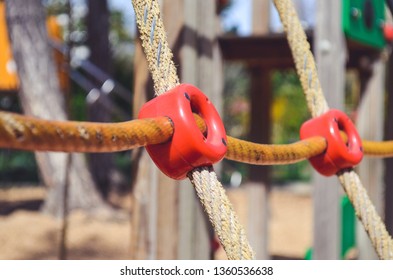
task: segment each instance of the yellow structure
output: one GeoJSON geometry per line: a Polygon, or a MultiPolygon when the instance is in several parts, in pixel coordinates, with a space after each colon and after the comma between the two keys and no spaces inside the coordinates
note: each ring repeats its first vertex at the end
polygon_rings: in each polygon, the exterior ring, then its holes
{"type": "Polygon", "coordinates": [[[4,2],[0,2],[0,90],[16,90],[18,86],[18,79],[16,74],[16,70],[11,51],[9,41],[6,24],[5,11],[5,6],[4,2]]]}
{"type": "MultiPolygon", "coordinates": [[[[0,1],[0,91],[12,91],[17,90],[18,86],[18,79],[16,71],[16,67],[12,57],[12,54],[9,41],[6,23],[5,10],[5,3],[0,1]]],[[[67,89],[69,81],[65,67],[66,63],[66,59],[60,52],[55,50],[54,55],[55,62],[58,70],[59,79],[60,85],[63,90],[67,89]]],[[[47,20],[47,26],[48,36],[53,40],[62,41],[62,34],[61,29],[57,22],[55,16],[50,16],[47,20]]]]}

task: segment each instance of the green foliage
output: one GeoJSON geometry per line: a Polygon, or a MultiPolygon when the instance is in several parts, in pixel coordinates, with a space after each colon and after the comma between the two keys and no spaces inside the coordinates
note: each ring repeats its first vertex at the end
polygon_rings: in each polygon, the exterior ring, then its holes
{"type": "Polygon", "coordinates": [[[309,181],[312,173],[312,169],[308,161],[303,161],[298,163],[286,165],[278,165],[272,166],[272,182],[276,184],[284,184],[289,182],[298,181],[309,181]]]}
{"type": "Polygon", "coordinates": [[[131,155],[132,151],[123,151],[125,152],[120,152],[115,154],[115,165],[127,180],[128,182],[131,178],[130,179],[131,173],[131,155]]]}
{"type": "Polygon", "coordinates": [[[34,155],[32,152],[20,151],[13,151],[6,149],[0,149],[0,179],[1,185],[5,185],[11,182],[29,182],[36,183],[39,181],[37,167],[34,155]]]}
{"type": "Polygon", "coordinates": [[[49,15],[56,15],[64,13],[67,13],[67,2],[69,1],[65,0],[44,0],[43,3],[46,8],[46,13],[49,15]]]}
{"type": "Polygon", "coordinates": [[[133,39],[130,34],[129,29],[128,31],[125,27],[125,23],[124,18],[122,11],[116,10],[112,10],[110,16],[110,37],[112,45],[115,45],[120,43],[124,43],[126,42],[130,43],[134,40],[133,39]]]}
{"type": "Polygon", "coordinates": [[[299,139],[299,132],[301,124],[309,118],[306,102],[303,93],[297,74],[293,71],[287,71],[285,72],[277,71],[272,74],[273,98],[273,108],[272,116],[273,122],[272,141],[275,143],[287,143],[299,139]]]}
{"type": "MultiPolygon", "coordinates": [[[[309,115],[299,80],[295,71],[276,71],[272,73],[272,90],[273,94],[272,99],[271,115],[272,127],[272,137],[271,142],[277,144],[288,144],[299,140],[299,132],[301,124],[309,118],[309,115]]],[[[225,86],[224,91],[225,93],[223,117],[227,132],[231,136],[243,139],[247,138],[249,131],[250,114],[249,113],[250,107],[248,94],[250,86],[250,78],[245,67],[241,64],[231,63],[224,68],[225,86]]],[[[277,166],[272,166],[272,180],[276,183],[283,183],[289,181],[310,179],[311,173],[311,169],[307,160],[296,164],[277,166]]],[[[232,173],[236,171],[242,173],[243,181],[248,179],[248,166],[244,164],[223,160],[223,166],[222,179],[225,184],[229,184],[232,173]]]]}
{"type": "Polygon", "coordinates": [[[250,117],[249,111],[250,107],[248,93],[250,85],[250,79],[246,70],[242,64],[232,63],[226,65],[224,74],[225,78],[224,97],[224,108],[223,117],[227,132],[230,136],[241,138],[246,138],[248,134],[250,117]]]}
{"type": "MultiPolygon", "coordinates": [[[[224,109],[222,114],[227,134],[237,138],[246,139],[248,134],[250,117],[249,110],[250,107],[248,93],[250,85],[250,78],[243,64],[237,63],[228,63],[224,68],[225,73],[224,74],[225,81],[224,86],[224,109]]],[[[236,171],[242,175],[243,180],[247,180],[248,176],[248,167],[246,164],[223,159],[222,178],[223,184],[229,185],[232,173],[236,171]]]]}
{"type": "MultiPolygon", "coordinates": [[[[37,167],[33,152],[19,151],[7,149],[0,149],[0,182],[1,188],[11,182],[30,182],[37,183],[39,180],[38,176],[37,167]]],[[[0,110],[8,111],[12,112],[21,113],[20,105],[17,97],[16,94],[17,93],[6,96],[0,96],[0,110]]]]}
{"type": "Polygon", "coordinates": [[[83,89],[82,89],[77,85],[75,83],[71,83],[71,89],[70,91],[72,94],[69,99],[70,104],[69,109],[70,119],[80,121],[86,121],[87,117],[86,106],[86,94],[83,89]]]}
{"type": "MultiPolygon", "coordinates": [[[[277,71],[273,73],[272,78],[273,98],[272,119],[273,123],[272,134],[272,142],[276,144],[288,144],[299,140],[299,132],[301,124],[307,120],[309,116],[306,103],[298,77],[295,71],[291,70],[292,71],[277,71]]],[[[272,171],[272,180],[275,182],[280,183],[297,180],[308,180],[311,175],[311,169],[307,160],[296,164],[278,166],[273,166],[272,171]]]]}

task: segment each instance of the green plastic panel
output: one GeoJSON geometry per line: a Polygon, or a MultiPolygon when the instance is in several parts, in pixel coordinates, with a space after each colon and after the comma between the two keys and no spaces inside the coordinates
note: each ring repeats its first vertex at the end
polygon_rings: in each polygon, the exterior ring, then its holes
{"type": "MultiPolygon", "coordinates": [[[[355,211],[348,197],[346,195],[341,198],[341,250],[340,255],[341,253],[341,259],[346,259],[348,252],[356,246],[356,220],[355,211]]],[[[313,260],[313,249],[309,248],[306,252],[304,256],[304,260],[313,260]]]]}
{"type": "Polygon", "coordinates": [[[342,213],[341,220],[342,231],[341,242],[341,258],[346,259],[347,254],[351,249],[355,247],[356,239],[356,224],[355,211],[348,197],[344,195],[341,200],[341,209],[342,213]]]}
{"type": "Polygon", "coordinates": [[[386,43],[383,32],[383,24],[385,20],[384,0],[343,0],[343,16],[342,14],[343,29],[346,36],[350,39],[357,42],[380,49],[384,47],[386,43]]]}

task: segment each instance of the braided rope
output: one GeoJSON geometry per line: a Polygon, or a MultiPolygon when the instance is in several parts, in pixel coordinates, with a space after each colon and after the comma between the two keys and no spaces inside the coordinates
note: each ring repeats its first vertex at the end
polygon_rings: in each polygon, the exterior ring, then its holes
{"type": "Polygon", "coordinates": [[[274,3],[279,13],[282,23],[287,34],[287,39],[291,49],[296,68],[306,99],[308,107],[313,118],[324,113],[328,110],[328,106],[322,91],[317,73],[315,61],[312,53],[305,33],[298,18],[295,8],[291,0],[274,0],[274,3]]]}
{"type": "MultiPolygon", "coordinates": [[[[295,63],[297,72],[300,78],[309,109],[313,117],[317,117],[328,110],[328,106],[323,94],[319,81],[313,56],[310,50],[310,46],[308,42],[304,31],[301,25],[292,1],[288,0],[273,0],[278,11],[285,30],[295,63]]],[[[391,236],[387,233],[386,228],[368,196],[357,175],[352,169],[338,173],[338,177],[341,184],[348,195],[354,207],[359,219],[365,228],[376,251],[381,259],[393,259],[393,241],[391,236]]]]}
{"type": "Polygon", "coordinates": [[[143,119],[117,123],[102,123],[86,122],[64,121],[52,121],[11,113],[0,112],[0,148],[9,148],[25,150],[44,151],[71,152],[109,152],[129,150],[135,148],[148,145],[162,143],[169,140],[173,134],[173,128],[171,123],[167,117],[160,117],[152,119],[143,119]]]}
{"type": "Polygon", "coordinates": [[[154,82],[154,87],[156,95],[160,95],[171,89],[180,83],[177,75],[176,68],[172,59],[173,55],[168,43],[165,30],[163,24],[160,13],[160,9],[158,1],[154,0],[132,0],[135,12],[143,47],[146,55],[150,72],[154,82]]]}
{"type": "MultiPolygon", "coordinates": [[[[250,259],[255,257],[248,242],[245,233],[236,216],[221,184],[217,179],[212,167],[193,170],[189,175],[197,192],[203,206],[227,254],[228,259],[250,259]],[[222,228],[222,221],[230,221],[230,229],[228,232],[227,227],[222,228]],[[214,212],[219,210],[219,219],[214,212]],[[209,172],[205,172],[208,168],[209,172]]],[[[158,0],[132,0],[137,20],[138,27],[141,35],[142,45],[148,61],[149,68],[152,74],[156,95],[162,94],[179,84],[179,79],[172,59],[173,55],[168,45],[166,35],[160,14],[158,0]]]]}
{"type": "MultiPolygon", "coordinates": [[[[171,121],[166,117],[160,117],[148,119],[141,119],[117,123],[103,123],[68,121],[53,121],[12,113],[0,111],[0,148],[7,148],[36,151],[81,152],[111,152],[128,150],[143,146],[164,143],[172,137],[174,130],[171,121]]],[[[272,144],[259,144],[227,136],[227,143],[228,149],[225,157],[230,160],[257,165],[278,165],[295,163],[323,153],[327,146],[326,141],[323,137],[314,137],[289,144],[276,145],[272,144]]],[[[385,141],[379,142],[362,140],[362,144],[365,155],[376,157],[393,157],[393,141],[385,141]]],[[[194,114],[195,121],[202,133],[206,133],[206,123],[199,115],[194,114]]],[[[347,142],[347,136],[342,131],[343,142],[347,142]]]]}
{"type": "Polygon", "coordinates": [[[242,259],[254,259],[255,257],[252,249],[247,241],[245,232],[242,226],[237,222],[238,218],[233,210],[232,206],[221,184],[217,179],[216,175],[212,167],[200,167],[202,168],[197,168],[189,174],[189,178],[195,187],[195,189],[200,200],[204,206],[207,213],[209,213],[209,218],[228,257],[228,259],[242,259]],[[232,238],[236,236],[238,238],[232,238]]]}
{"type": "Polygon", "coordinates": [[[393,141],[367,141],[363,140],[362,143],[364,154],[375,157],[393,157],[393,141]]]}
{"type": "Polygon", "coordinates": [[[370,199],[357,174],[352,170],[339,173],[338,177],[351,202],[354,206],[357,216],[361,221],[380,259],[393,259],[393,243],[391,237],[387,231],[385,226],[372,203],[370,203],[370,199]]]}
{"type": "MultiPolygon", "coordinates": [[[[138,147],[167,142],[172,136],[174,131],[170,120],[166,117],[160,117],[148,119],[141,119],[117,123],[103,123],[68,121],[53,121],[12,113],[0,111],[0,148],[7,148],[36,151],[81,152],[110,152],[130,150],[138,147]]],[[[276,145],[272,144],[259,144],[227,136],[227,143],[228,149],[225,157],[230,160],[257,165],[275,165],[295,163],[323,153],[327,146],[326,141],[323,137],[314,137],[289,144],[276,145]]],[[[362,140],[364,154],[373,157],[393,157],[393,141],[385,141],[379,142],[362,140]]],[[[206,125],[203,119],[198,115],[194,114],[195,122],[203,134],[206,130],[206,125]]],[[[346,133],[342,133],[343,141],[347,141],[346,133]]]]}
{"type": "Polygon", "coordinates": [[[290,144],[283,145],[259,144],[234,138],[227,135],[228,150],[225,156],[227,159],[255,165],[279,165],[295,163],[323,153],[327,146],[326,141],[323,137],[315,137],[307,139],[290,144]]]}

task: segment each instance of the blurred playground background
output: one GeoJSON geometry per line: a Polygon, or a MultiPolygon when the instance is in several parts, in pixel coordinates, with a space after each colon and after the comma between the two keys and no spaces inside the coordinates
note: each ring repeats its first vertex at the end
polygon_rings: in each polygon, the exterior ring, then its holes
{"type": "MultiPolygon", "coordinates": [[[[182,70],[182,81],[197,81],[209,91],[218,91],[212,98],[221,113],[228,135],[257,142],[283,144],[298,141],[300,125],[310,117],[277,13],[269,0],[238,1],[212,0],[191,4],[184,0],[163,0],[162,4],[164,23],[167,27],[169,39],[175,54],[175,60],[182,70]],[[214,69],[214,77],[207,78],[202,74],[206,66],[214,69]],[[210,34],[202,23],[204,16],[211,30],[210,34]],[[182,14],[177,19],[173,15],[177,12],[182,14]]],[[[203,250],[198,247],[198,237],[194,237],[194,244],[185,252],[178,248],[184,245],[180,237],[171,243],[176,253],[166,251],[164,242],[151,236],[153,227],[156,235],[160,235],[160,228],[171,225],[160,224],[138,227],[145,216],[146,206],[138,200],[136,181],[147,183],[149,175],[140,175],[137,167],[145,164],[138,151],[83,155],[87,163],[79,173],[91,175],[93,188],[78,194],[84,197],[97,196],[99,203],[92,212],[91,201],[75,203],[68,215],[66,239],[64,235],[64,216],[61,208],[53,205],[62,205],[61,197],[50,196],[46,182],[33,152],[0,149],[0,259],[80,259],[189,258],[226,258],[213,235],[203,250]]],[[[68,118],[72,120],[118,122],[134,118],[143,95],[151,96],[152,88],[141,59],[140,47],[131,0],[76,1],[64,0],[46,0],[41,2],[45,13],[47,30],[59,81],[68,118]]],[[[259,258],[290,259],[312,258],[316,229],[314,222],[317,216],[313,201],[313,170],[307,161],[283,166],[259,167],[223,160],[216,169],[243,224],[252,233],[259,258]],[[253,193],[263,201],[252,201],[253,193]]],[[[386,103],[389,89],[384,80],[390,68],[390,47],[388,39],[383,39],[383,46],[374,46],[362,41],[347,38],[348,64],[344,70],[345,88],[342,94],[342,108],[356,122],[360,114],[374,114],[380,116],[380,124],[367,131],[378,129],[376,136],[389,138],[393,130],[383,123],[392,109],[386,103]],[[381,103],[369,111],[359,113],[362,98],[366,95],[370,79],[381,89],[381,97],[369,97],[381,103]],[[386,65],[382,75],[375,66],[386,65]]],[[[13,59],[7,28],[5,2],[0,0],[0,110],[23,113],[18,90],[18,70],[13,59]]],[[[340,194],[338,208],[342,211],[335,221],[343,225],[333,238],[331,246],[339,246],[337,258],[376,258],[370,250],[364,249],[361,254],[358,245],[363,241],[357,237],[353,210],[348,208],[344,196],[340,194]]],[[[295,3],[304,26],[314,45],[318,38],[316,32],[318,1],[296,0],[295,3]]],[[[392,212],[386,202],[391,196],[385,185],[383,160],[370,164],[378,168],[379,179],[369,181],[378,190],[372,190],[379,209],[391,220],[392,212]]],[[[371,3],[373,10],[364,12],[377,13],[380,1],[359,1],[371,3]]],[[[339,21],[346,15],[330,15],[339,21]]],[[[393,224],[387,219],[388,229],[393,224]]],[[[180,230],[176,224],[171,230],[180,230]]],[[[325,254],[324,258],[336,258],[325,254]]]]}

